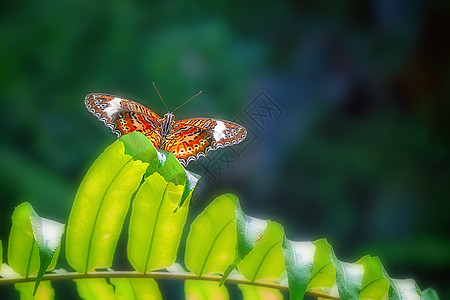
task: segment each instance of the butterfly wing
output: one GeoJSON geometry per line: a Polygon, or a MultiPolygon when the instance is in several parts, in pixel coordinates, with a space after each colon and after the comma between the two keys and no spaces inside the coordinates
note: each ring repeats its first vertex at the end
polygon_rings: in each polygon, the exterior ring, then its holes
{"type": "Polygon", "coordinates": [[[173,125],[171,132],[167,136],[164,142],[163,149],[174,154],[185,167],[191,161],[196,160],[202,156],[206,156],[209,151],[229,146],[240,143],[246,137],[247,133],[246,129],[242,126],[234,122],[205,118],[195,118],[177,121],[173,125]]]}
{"type": "Polygon", "coordinates": [[[88,110],[120,137],[120,136],[138,130],[148,137],[156,148],[158,148],[161,141],[161,137],[159,127],[162,120],[159,116],[139,103],[116,96],[112,95],[97,93],[86,95],[85,104],[88,110]]]}

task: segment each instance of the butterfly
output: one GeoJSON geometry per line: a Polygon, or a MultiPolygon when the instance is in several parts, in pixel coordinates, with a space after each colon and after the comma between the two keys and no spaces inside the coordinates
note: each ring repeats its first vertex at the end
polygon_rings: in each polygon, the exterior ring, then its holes
{"type": "Polygon", "coordinates": [[[228,121],[210,118],[195,118],[175,121],[173,112],[196,96],[193,97],[181,105],[171,112],[166,113],[163,118],[159,117],[155,112],[138,103],[118,96],[101,93],[93,93],[87,95],[85,99],[86,108],[95,116],[120,137],[121,136],[136,131],[143,133],[153,144],[157,148],[174,154],[181,164],[186,167],[190,161],[194,161],[206,155],[210,151],[240,143],[245,139],[247,132],[244,127],[236,123],[228,121]]]}

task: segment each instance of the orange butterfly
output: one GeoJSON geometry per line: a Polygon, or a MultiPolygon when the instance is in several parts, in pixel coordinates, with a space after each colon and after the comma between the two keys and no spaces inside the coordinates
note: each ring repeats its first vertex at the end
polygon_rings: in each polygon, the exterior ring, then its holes
{"type": "Polygon", "coordinates": [[[100,93],[94,93],[86,96],[85,100],[85,104],[88,110],[120,137],[122,135],[130,133],[137,130],[149,138],[155,147],[173,153],[183,166],[187,166],[190,161],[194,161],[201,157],[206,155],[209,151],[239,143],[244,140],[247,134],[246,129],[242,126],[233,122],[208,118],[195,118],[177,121],[174,120],[174,111],[195,97],[193,97],[178,107],[172,112],[165,113],[164,118],[159,117],[156,113],[136,102],[112,95],[100,93]]]}

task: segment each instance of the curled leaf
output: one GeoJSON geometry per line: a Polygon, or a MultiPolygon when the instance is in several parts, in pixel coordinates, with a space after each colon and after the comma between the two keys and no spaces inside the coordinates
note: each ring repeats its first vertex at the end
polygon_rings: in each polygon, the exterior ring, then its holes
{"type": "Polygon", "coordinates": [[[234,258],[232,262],[225,271],[222,277],[220,284],[222,285],[230,274],[237,266],[244,257],[252,250],[255,245],[262,237],[268,225],[268,221],[252,217],[245,214],[242,209],[240,205],[239,201],[236,196],[235,202],[236,201],[235,209],[236,217],[236,249],[234,258]]]}
{"type": "Polygon", "coordinates": [[[311,277],[314,261],[314,256],[316,249],[315,245],[311,242],[300,242],[290,241],[285,236],[283,243],[283,252],[285,260],[289,286],[289,291],[290,299],[294,299],[299,300],[303,299],[306,291],[306,288],[311,277]]]}
{"type": "Polygon", "coordinates": [[[32,209],[30,215],[30,219],[31,221],[34,238],[36,242],[39,249],[40,263],[39,271],[37,276],[35,285],[33,295],[35,295],[38,288],[41,280],[44,274],[51,262],[53,258],[58,251],[59,254],[59,248],[63,232],[64,232],[64,224],[59,223],[48,219],[42,218],[32,209]]]}

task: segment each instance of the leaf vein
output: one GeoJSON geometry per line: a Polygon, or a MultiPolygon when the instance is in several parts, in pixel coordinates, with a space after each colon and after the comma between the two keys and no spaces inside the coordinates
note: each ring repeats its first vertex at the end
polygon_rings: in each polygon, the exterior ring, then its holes
{"type": "Polygon", "coordinates": [[[198,276],[201,277],[203,274],[203,272],[209,257],[213,248],[219,237],[225,229],[225,228],[229,226],[234,219],[232,217],[222,228],[215,237],[211,246],[209,249],[202,266],[201,271],[200,271],[198,276]]]}
{"type": "Polygon", "coordinates": [[[91,249],[93,238],[97,223],[100,212],[105,199],[105,197],[112,184],[116,179],[118,175],[124,168],[129,163],[133,160],[132,156],[120,169],[115,175],[108,185],[103,195],[96,213],[90,236],[88,246],[88,250],[86,258],[85,271],[85,275],[88,271],[91,249]]]}
{"type": "Polygon", "coordinates": [[[29,274],[30,265],[31,265],[32,256],[35,244],[34,237],[33,235],[33,237],[32,244],[30,254],[28,259],[26,272],[25,277],[26,278],[28,278],[29,274]]]}
{"type": "Polygon", "coordinates": [[[261,266],[264,262],[264,261],[266,258],[268,254],[269,253],[270,253],[275,246],[281,243],[281,241],[278,242],[274,244],[267,250],[262,259],[259,265],[258,266],[256,271],[251,282],[254,282],[256,277],[260,270],[261,266]]]}
{"type": "Polygon", "coordinates": [[[168,182],[163,192],[162,198],[159,204],[155,219],[154,224],[152,231],[151,237],[149,243],[150,243],[149,246],[147,257],[144,269],[144,275],[147,271],[147,269],[149,260],[153,246],[154,235],[159,218],[160,213],[162,205],[163,202],[166,195],[167,189],[169,184],[168,182]]]}

